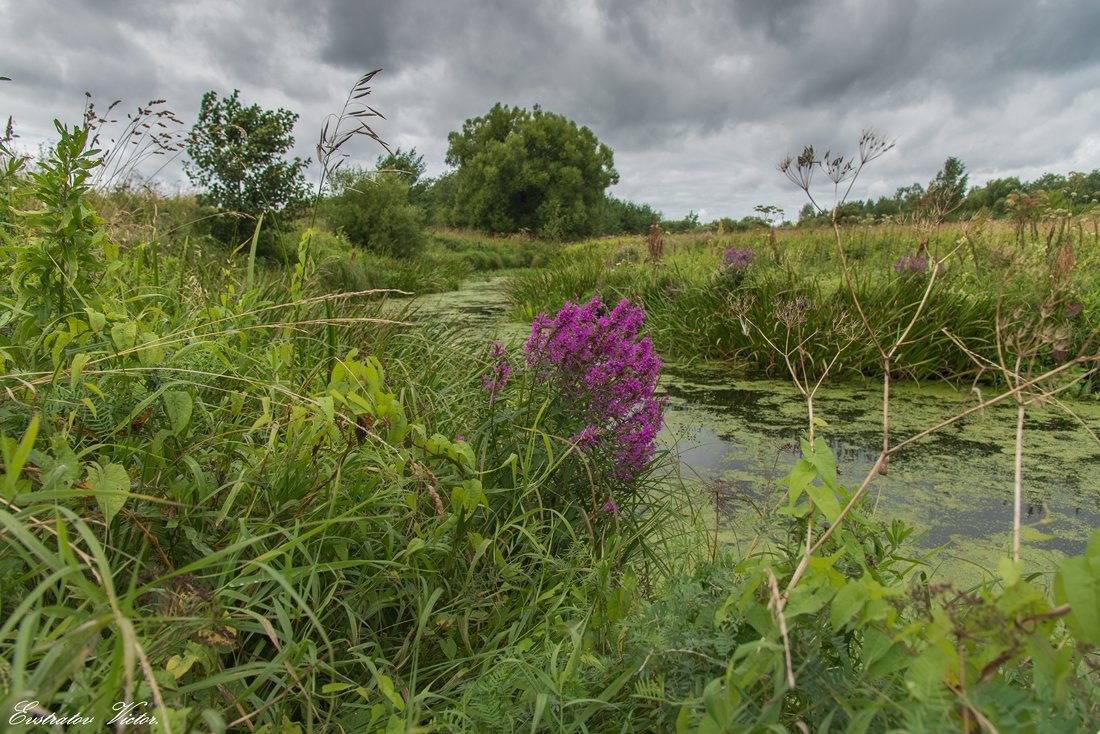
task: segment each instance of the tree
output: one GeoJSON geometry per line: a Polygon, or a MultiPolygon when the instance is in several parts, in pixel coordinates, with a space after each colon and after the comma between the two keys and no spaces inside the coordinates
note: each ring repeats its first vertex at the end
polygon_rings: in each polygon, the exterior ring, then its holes
{"type": "Polygon", "coordinates": [[[426,169],[426,165],[423,160],[423,155],[418,155],[415,146],[408,151],[403,151],[400,147],[385,156],[381,156],[377,159],[376,168],[379,172],[398,173],[406,178],[406,182],[410,187],[418,184],[426,169]]]}
{"type": "Polygon", "coordinates": [[[611,149],[600,142],[589,128],[582,127],[560,115],[543,111],[537,104],[532,111],[498,104],[485,116],[465,120],[462,131],[450,133],[446,163],[456,167],[455,200],[451,218],[456,224],[484,229],[493,232],[514,232],[524,229],[552,239],[575,238],[590,234],[598,226],[605,188],[618,181],[611,149]]]}
{"type": "Polygon", "coordinates": [[[927,197],[932,208],[943,216],[958,209],[961,205],[967,192],[968,176],[965,165],[958,158],[948,157],[945,162],[943,167],[928,185],[927,197]]]}
{"type": "MultiPolygon", "coordinates": [[[[188,153],[191,160],[185,164],[186,173],[193,184],[206,190],[199,199],[224,211],[256,216],[266,212],[280,212],[301,202],[308,192],[303,170],[309,162],[296,157],[289,161],[284,157],[294,144],[293,127],[299,116],[285,109],[265,110],[256,105],[242,106],[237,89],[230,96],[220,100],[213,90],[203,96],[198,119],[193,127],[188,153]]],[[[235,239],[238,219],[230,219],[235,239]]],[[[244,233],[250,234],[250,226],[244,233]]]]}

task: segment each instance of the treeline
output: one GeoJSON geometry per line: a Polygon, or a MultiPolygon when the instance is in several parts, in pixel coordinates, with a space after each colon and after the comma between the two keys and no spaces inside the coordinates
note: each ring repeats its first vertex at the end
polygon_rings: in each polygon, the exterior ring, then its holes
{"type": "MultiPolygon", "coordinates": [[[[968,180],[965,164],[951,156],[934,179],[925,186],[918,182],[897,189],[893,196],[845,202],[838,207],[837,214],[841,221],[876,221],[932,215],[947,221],[968,218],[985,209],[992,217],[1016,220],[1021,225],[1035,222],[1045,217],[1078,215],[1095,209],[1100,201],[1100,169],[1094,169],[1090,173],[1074,172],[1064,175],[1049,172],[1032,181],[1023,181],[1017,177],[995,178],[983,185],[967,188],[968,180]]],[[[800,210],[799,225],[821,223],[829,218],[829,214],[818,213],[811,204],[807,204],[800,210]]]]}
{"type": "MultiPolygon", "coordinates": [[[[464,121],[461,131],[450,132],[446,161],[454,169],[436,178],[426,178],[424,158],[415,150],[396,149],[377,159],[375,168],[339,168],[346,157],[339,148],[357,133],[379,140],[363,120],[376,114],[367,107],[353,115],[343,115],[326,124],[317,154],[330,185],[321,190],[316,210],[324,221],[355,245],[377,253],[399,257],[414,256],[425,243],[425,228],[447,226],[474,229],[493,234],[524,234],[555,241],[613,234],[644,234],[658,214],[649,207],[611,197],[606,189],[619,181],[611,150],[588,128],[536,106],[531,110],[497,104],[486,115],[464,121]],[[344,133],[339,130],[353,116],[360,126],[344,133]]],[[[285,158],[293,143],[291,129],[298,116],[286,110],[268,111],[240,104],[238,92],[222,100],[212,92],[204,96],[201,114],[191,133],[187,171],[193,183],[203,191],[199,200],[224,211],[239,211],[256,216],[262,212],[293,214],[308,198],[304,177],[305,161],[285,158]]],[[[239,239],[242,229],[235,221],[230,239],[239,239]]],[[[370,74],[359,82],[365,95],[370,74]]]]}

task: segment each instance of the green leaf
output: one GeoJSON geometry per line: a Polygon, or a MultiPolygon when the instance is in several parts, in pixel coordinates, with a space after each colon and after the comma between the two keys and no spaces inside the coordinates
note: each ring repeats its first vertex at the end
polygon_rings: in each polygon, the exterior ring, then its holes
{"type": "Polygon", "coordinates": [[[825,516],[830,523],[835,523],[840,514],[841,508],[834,491],[828,487],[820,487],[810,483],[805,490],[815,505],[825,516]]]}
{"type": "Polygon", "coordinates": [[[839,631],[853,626],[858,620],[859,616],[868,597],[867,591],[861,581],[851,580],[837,592],[831,603],[830,616],[830,621],[833,628],[839,631]]]}
{"type": "Polygon", "coordinates": [[[159,336],[149,332],[141,332],[140,339],[142,344],[146,345],[138,354],[139,362],[145,367],[149,367],[156,366],[165,360],[165,351],[159,343],[159,336]]]}
{"type": "Polygon", "coordinates": [[[98,333],[102,331],[106,323],[106,319],[105,315],[98,311],[90,308],[85,308],[85,312],[88,318],[89,325],[92,330],[98,333]]]}
{"type": "Polygon", "coordinates": [[[88,485],[90,489],[95,495],[98,504],[105,517],[105,521],[109,525],[125,504],[130,494],[130,478],[123,466],[110,462],[103,466],[93,463],[89,469],[88,485]]]}
{"type": "Polygon", "coordinates": [[[355,688],[355,684],[349,683],[329,683],[322,686],[321,692],[325,694],[336,693],[342,692],[350,689],[355,688]]]}
{"type": "Polygon", "coordinates": [[[835,458],[824,439],[819,437],[814,440],[812,452],[809,444],[805,439],[801,440],[803,458],[815,466],[825,485],[835,489],[837,482],[837,474],[835,458]]]}
{"type": "Polygon", "coordinates": [[[163,393],[164,406],[172,427],[173,432],[177,437],[182,436],[191,419],[193,408],[193,403],[190,394],[184,390],[174,390],[163,393]]]}
{"type": "Polygon", "coordinates": [[[397,692],[391,678],[383,674],[379,673],[375,677],[381,692],[393,705],[399,711],[403,711],[405,706],[404,700],[397,692]]]}
{"type": "Polygon", "coordinates": [[[5,495],[9,498],[15,497],[16,489],[16,483],[34,445],[39,429],[39,416],[35,415],[31,420],[22,440],[12,448],[13,441],[4,438],[0,443],[3,447],[3,454],[5,466],[4,483],[5,495]]]}
{"type": "Polygon", "coordinates": [[[136,343],[138,330],[136,322],[130,321],[122,323],[116,324],[111,328],[111,337],[117,351],[121,352],[133,348],[136,343]]]}
{"type": "Polygon", "coordinates": [[[817,471],[813,464],[804,459],[800,459],[796,463],[794,467],[783,481],[789,486],[789,506],[793,508],[804,490],[817,475],[817,471]]]}
{"type": "Polygon", "coordinates": [[[80,382],[81,374],[84,367],[89,360],[90,356],[88,353],[78,353],[73,357],[70,369],[70,389],[76,391],[77,387],[80,382]]]}
{"type": "Polygon", "coordinates": [[[1014,561],[1008,558],[1001,558],[998,563],[999,572],[1006,588],[1007,587],[1015,586],[1019,582],[1023,565],[1022,561],[1014,561]]]}
{"type": "Polygon", "coordinates": [[[1079,641],[1100,645],[1100,529],[1092,537],[1084,555],[1068,559],[1062,562],[1056,577],[1055,588],[1056,598],[1062,603],[1069,603],[1072,612],[1066,617],[1067,624],[1079,641]]]}

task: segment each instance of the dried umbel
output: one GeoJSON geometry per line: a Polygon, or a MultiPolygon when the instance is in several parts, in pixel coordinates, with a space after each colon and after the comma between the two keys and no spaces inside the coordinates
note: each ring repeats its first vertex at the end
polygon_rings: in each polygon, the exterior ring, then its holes
{"type": "Polygon", "coordinates": [[[656,216],[652,218],[650,229],[647,238],[647,248],[649,261],[655,263],[660,261],[663,256],[664,246],[664,240],[662,231],[656,216]]]}
{"type": "Polygon", "coordinates": [[[777,298],[773,300],[773,315],[778,322],[792,329],[806,322],[806,314],[811,305],[810,301],[803,296],[798,296],[792,299],[777,298]]]}
{"type": "Polygon", "coordinates": [[[845,201],[855,181],[864,166],[892,149],[895,143],[871,131],[866,130],[862,133],[859,143],[859,153],[856,157],[834,156],[828,149],[820,158],[812,146],[807,146],[797,157],[787,156],[779,162],[778,168],[791,182],[805,193],[816,210],[821,214],[829,211],[818,204],[811,191],[811,185],[815,171],[819,168],[833,185],[833,204],[831,208],[834,215],[839,205],[845,201]],[[845,182],[849,182],[842,193],[841,184],[845,182]]]}

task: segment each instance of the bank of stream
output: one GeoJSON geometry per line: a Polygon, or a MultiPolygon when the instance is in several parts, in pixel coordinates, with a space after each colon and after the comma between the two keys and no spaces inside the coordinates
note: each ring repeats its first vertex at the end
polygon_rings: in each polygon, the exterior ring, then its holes
{"type": "MultiPolygon", "coordinates": [[[[776,504],[775,484],[798,459],[798,439],[806,430],[805,406],[794,387],[787,381],[736,378],[722,365],[669,365],[664,368],[660,389],[667,395],[665,445],[677,454],[688,486],[697,486],[702,500],[719,504],[719,536],[722,542],[740,544],[753,535],[763,507],[776,504]]],[[[971,579],[979,569],[996,569],[996,560],[1007,553],[1011,540],[1015,406],[1008,400],[925,438],[891,460],[888,475],[876,478],[872,493],[879,519],[899,518],[916,527],[921,549],[940,549],[932,563],[949,565],[952,576],[971,579]]],[[[1071,404],[1077,419],[1051,406],[1029,407],[1025,429],[1024,466],[1024,522],[1029,528],[1024,555],[1041,571],[1054,557],[1081,552],[1089,534],[1100,525],[1100,446],[1081,424],[1100,434],[1100,403],[1079,401],[1071,404]]],[[[827,423],[818,430],[836,454],[841,482],[857,486],[872,465],[881,446],[881,383],[824,385],[815,399],[815,413],[827,423]]],[[[501,278],[469,282],[456,292],[428,295],[415,301],[421,317],[459,320],[489,337],[519,342],[528,328],[508,320],[501,278]]],[[[901,383],[895,387],[891,404],[892,435],[897,441],[935,424],[990,396],[960,391],[951,385],[901,383]]]]}

